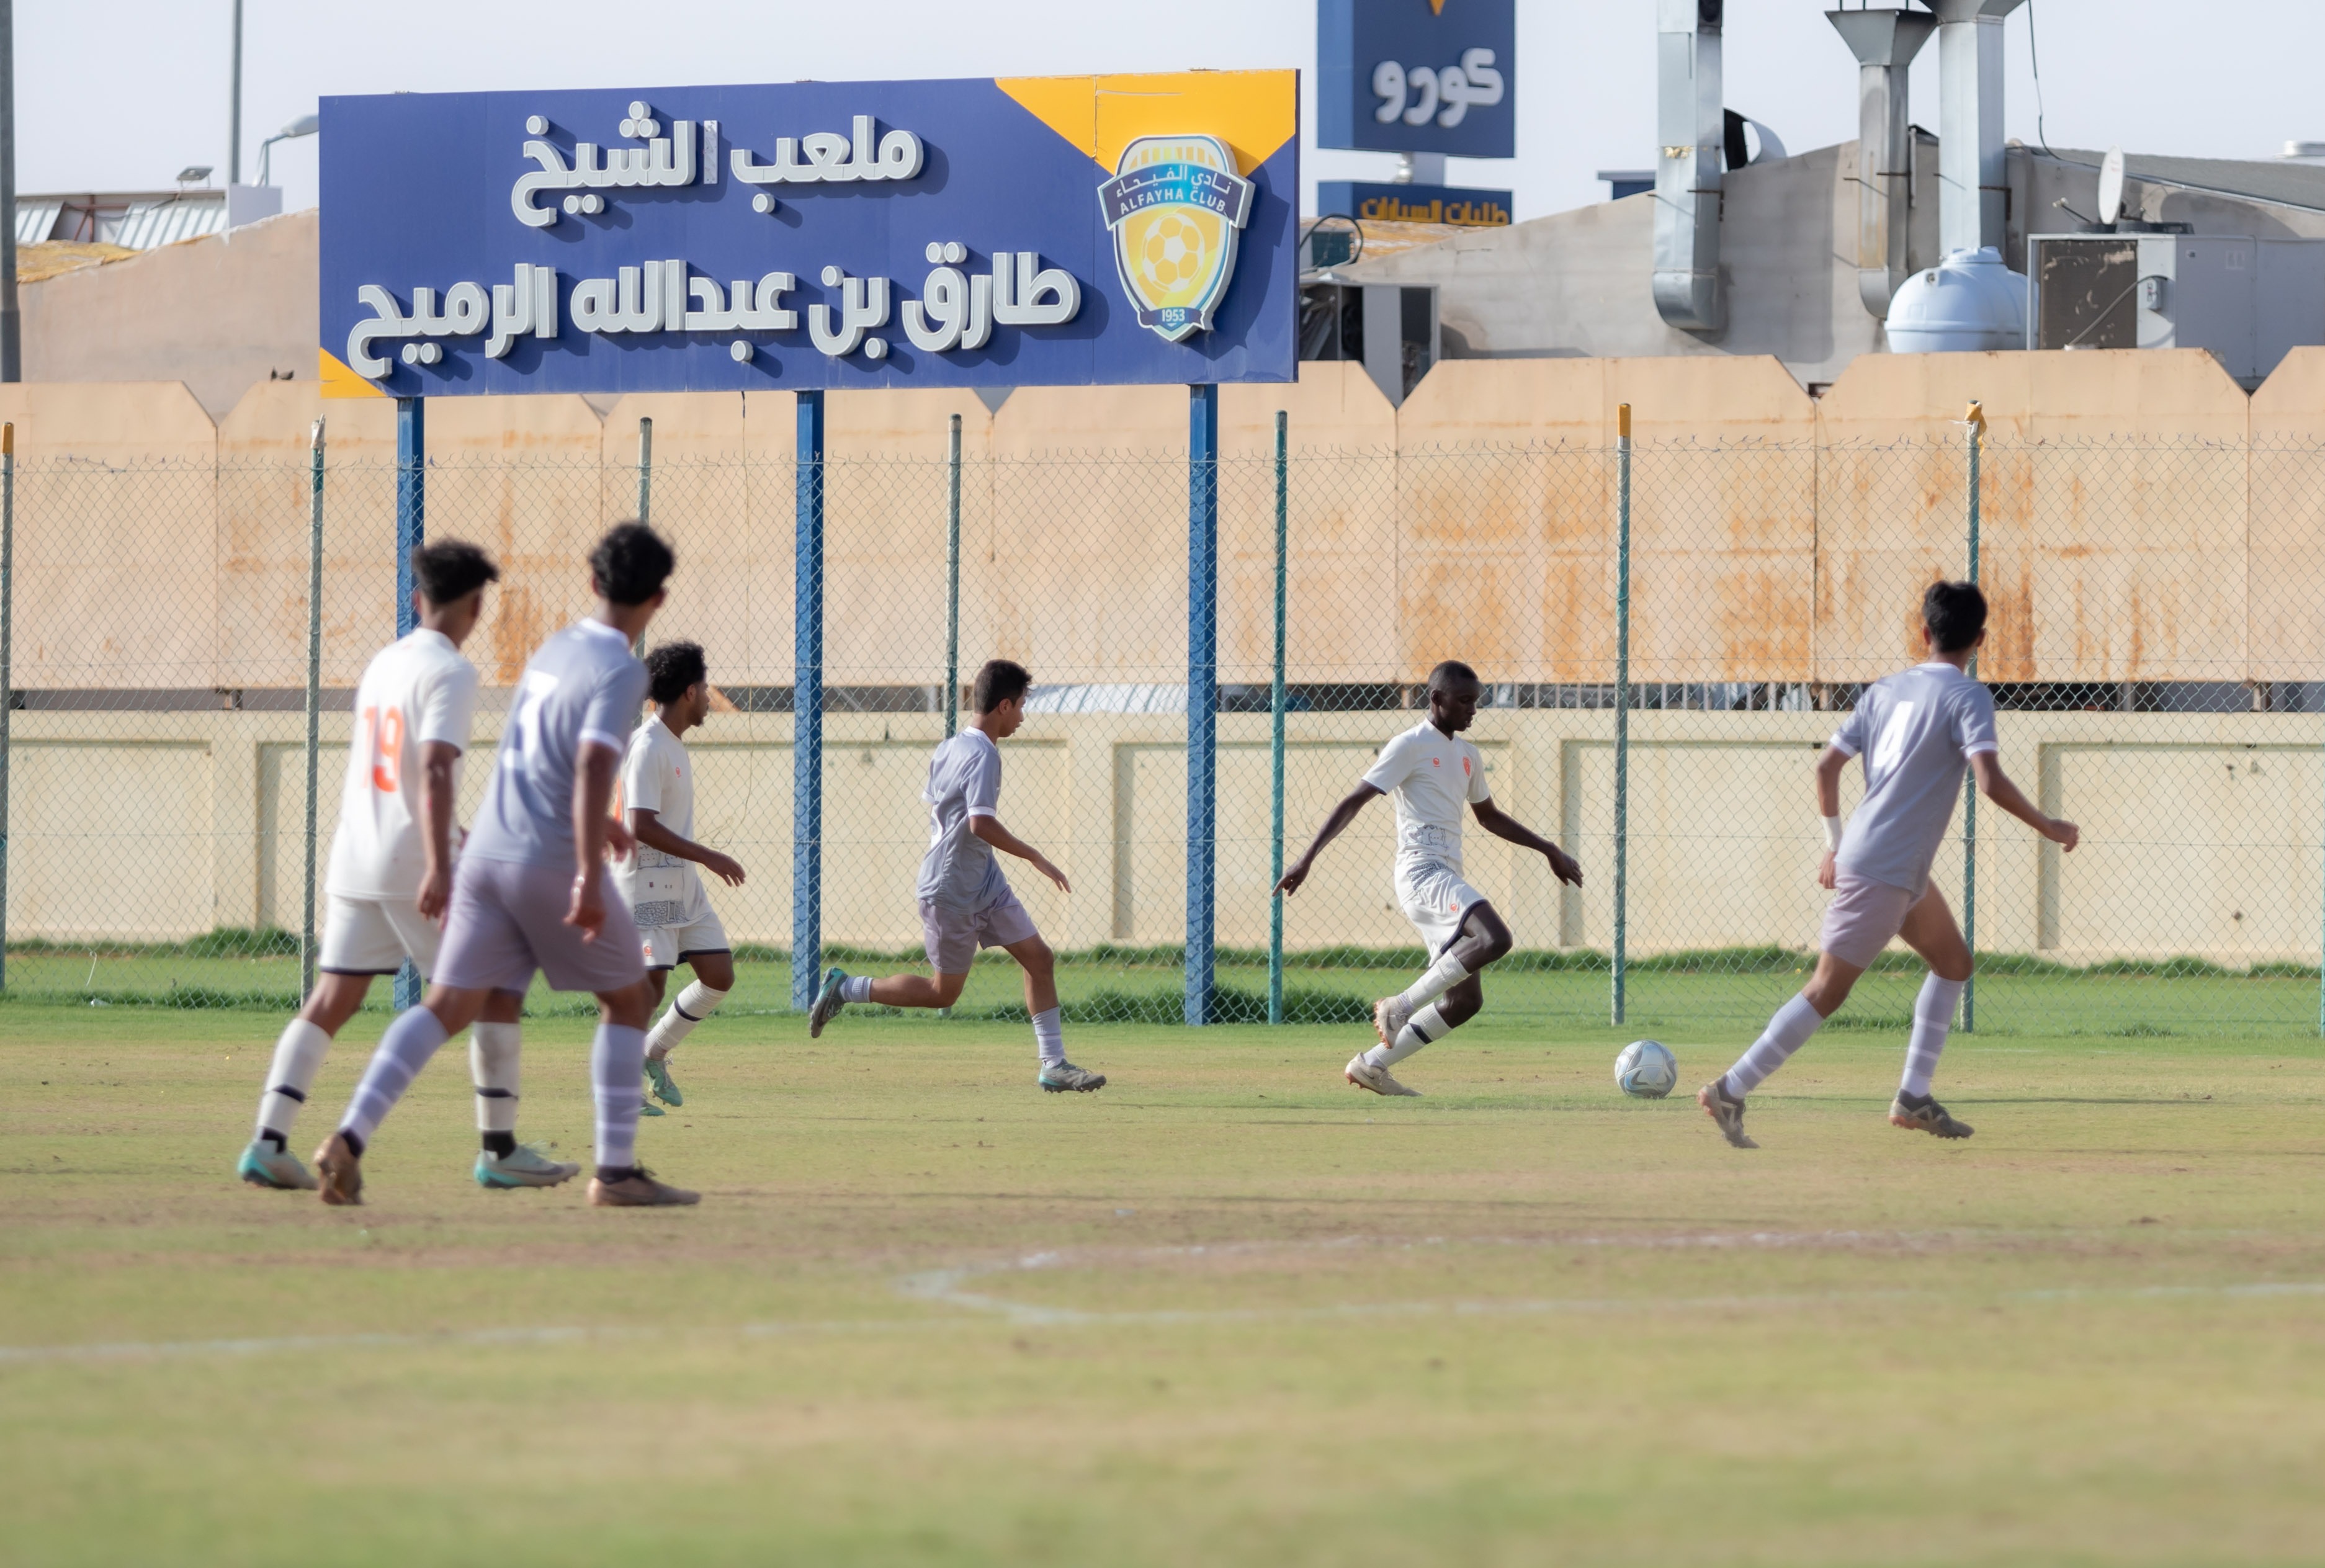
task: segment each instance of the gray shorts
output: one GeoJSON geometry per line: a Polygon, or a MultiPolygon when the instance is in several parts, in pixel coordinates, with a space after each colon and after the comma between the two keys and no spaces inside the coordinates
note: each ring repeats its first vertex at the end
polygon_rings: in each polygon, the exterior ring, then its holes
{"type": "Polygon", "coordinates": [[[574,877],[569,866],[522,864],[468,856],[459,863],[433,979],[449,988],[525,991],[538,970],[556,991],[606,992],[623,988],[644,979],[640,941],[626,900],[601,869],[606,923],[594,941],[563,922],[570,907],[574,877]]]}
{"type": "Polygon", "coordinates": [[[1039,934],[1031,918],[1013,890],[1005,890],[999,898],[978,911],[962,912],[943,909],[925,898],[920,902],[926,954],[933,969],[941,975],[968,973],[979,947],[1006,947],[1039,934]]]}
{"type": "Polygon", "coordinates": [[[1824,916],[1820,945],[1822,951],[1860,970],[1867,969],[1897,934],[1912,908],[1929,895],[1927,888],[1918,896],[1913,891],[1844,871],[1837,873],[1835,892],[1824,916]]]}

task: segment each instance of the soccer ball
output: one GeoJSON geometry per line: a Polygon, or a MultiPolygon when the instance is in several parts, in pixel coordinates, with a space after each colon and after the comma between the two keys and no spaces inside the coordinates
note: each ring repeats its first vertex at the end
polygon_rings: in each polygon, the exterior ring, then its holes
{"type": "Polygon", "coordinates": [[[1675,1085],[1679,1071],[1674,1055],[1663,1044],[1649,1038],[1630,1043],[1617,1056],[1614,1069],[1616,1081],[1625,1094],[1638,1098],[1659,1099],[1667,1096],[1675,1085]]]}
{"type": "Polygon", "coordinates": [[[1208,264],[1203,233],[1193,220],[1172,212],[1159,217],[1149,231],[1139,256],[1139,270],[1164,295],[1199,281],[1208,264]]]}

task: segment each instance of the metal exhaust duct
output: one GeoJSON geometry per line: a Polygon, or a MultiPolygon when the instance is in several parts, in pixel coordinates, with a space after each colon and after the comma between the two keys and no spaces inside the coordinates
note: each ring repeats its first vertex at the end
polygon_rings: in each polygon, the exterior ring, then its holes
{"type": "Polygon", "coordinates": [[[2003,112],[2004,20],[2023,0],[1927,0],[1938,21],[1941,73],[1940,168],[1940,227],[1941,254],[1990,246],[1999,252],[2005,245],[2006,184],[2003,112]]]}
{"type": "Polygon", "coordinates": [[[1873,316],[1885,319],[1892,297],[1908,274],[1910,181],[1907,68],[1938,24],[1933,15],[1902,10],[1828,11],[1827,17],[1850,48],[1860,66],[1859,209],[1857,249],[1860,301],[1873,316]]]}
{"type": "Polygon", "coordinates": [[[1717,333],[1724,324],[1724,306],[1718,279],[1722,158],[1726,135],[1722,99],[1721,33],[1724,0],[1658,0],[1658,159],[1656,175],[1653,289],[1656,308],[1666,323],[1689,331],[1717,333]]]}

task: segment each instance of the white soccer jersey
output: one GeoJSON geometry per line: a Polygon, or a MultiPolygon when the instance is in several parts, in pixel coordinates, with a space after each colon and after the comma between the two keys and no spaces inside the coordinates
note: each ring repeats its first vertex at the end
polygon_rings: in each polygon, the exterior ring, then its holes
{"type": "Polygon", "coordinates": [[[1363,781],[1391,795],[1396,812],[1399,862],[1433,861],[1459,868],[1462,850],[1462,814],[1465,804],[1483,803],[1490,798],[1480,752],[1466,739],[1448,735],[1426,721],[1385,744],[1363,781]]]}
{"type": "Polygon", "coordinates": [[[437,741],[466,751],[478,681],[477,673],[443,634],[421,627],[375,654],[361,678],[356,700],[356,723],[328,875],[328,891],[346,898],[415,898],[427,865],[421,795],[423,745],[437,741]]]}
{"type": "MultiPolygon", "coordinates": [[[[671,732],[657,712],[640,724],[631,737],[618,784],[616,809],[626,825],[629,810],[653,811],[660,824],[683,839],[694,840],[693,783],[690,756],[681,739],[671,732]]],[[[690,906],[701,901],[697,866],[640,842],[634,854],[616,864],[616,879],[634,905],[675,903],[690,906]],[[645,899],[640,885],[647,880],[654,884],[652,899],[645,899]],[[684,891],[673,899],[672,883],[684,891]]],[[[641,915],[641,924],[677,923],[676,919],[646,920],[641,915]]]]}

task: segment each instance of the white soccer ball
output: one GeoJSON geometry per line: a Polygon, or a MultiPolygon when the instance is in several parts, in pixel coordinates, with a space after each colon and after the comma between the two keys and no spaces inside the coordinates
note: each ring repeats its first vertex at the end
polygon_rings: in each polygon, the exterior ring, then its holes
{"type": "Polygon", "coordinates": [[[1625,1094],[1638,1098],[1660,1099],[1668,1095],[1676,1084],[1679,1069],[1673,1053],[1658,1041],[1644,1039],[1633,1042],[1617,1055],[1614,1069],[1615,1081],[1625,1094]]]}

